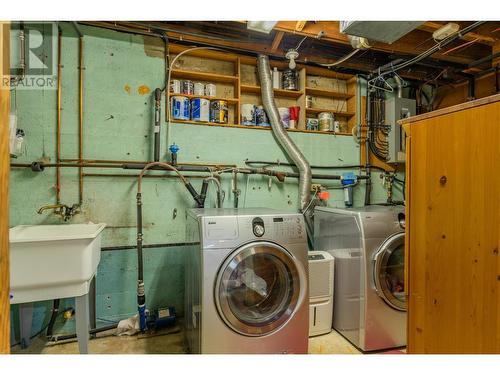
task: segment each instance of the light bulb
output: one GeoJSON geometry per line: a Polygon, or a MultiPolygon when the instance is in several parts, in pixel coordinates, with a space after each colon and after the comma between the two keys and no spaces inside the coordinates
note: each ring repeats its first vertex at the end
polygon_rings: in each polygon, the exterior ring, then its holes
{"type": "Polygon", "coordinates": [[[294,58],[290,58],[289,67],[292,71],[293,70],[296,68],[296,64],[294,58]]]}

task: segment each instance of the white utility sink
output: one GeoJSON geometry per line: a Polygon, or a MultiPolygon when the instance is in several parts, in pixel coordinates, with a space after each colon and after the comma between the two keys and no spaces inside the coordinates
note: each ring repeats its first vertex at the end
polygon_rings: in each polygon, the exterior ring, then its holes
{"type": "Polygon", "coordinates": [[[96,272],[100,259],[101,233],[107,224],[102,223],[98,224],[31,225],[20,225],[9,230],[10,253],[10,291],[12,304],[22,303],[86,295],[89,290],[90,283],[96,272]]]}

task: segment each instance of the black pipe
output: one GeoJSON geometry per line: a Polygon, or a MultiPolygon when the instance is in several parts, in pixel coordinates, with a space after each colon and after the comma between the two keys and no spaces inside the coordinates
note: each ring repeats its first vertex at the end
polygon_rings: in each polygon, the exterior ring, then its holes
{"type": "Polygon", "coordinates": [[[146,301],[144,284],[143,271],[143,253],[142,248],[143,238],[142,227],[143,229],[142,218],[142,195],[139,191],[136,196],[137,204],[137,254],[138,264],[137,293],[137,298],[138,312],[141,332],[146,329],[146,325],[145,306],[146,301]]]}
{"type": "Polygon", "coordinates": [[[471,62],[473,63],[468,64],[468,68],[471,68],[494,59],[495,58],[500,56],[500,52],[497,52],[497,53],[489,55],[485,57],[478,60],[471,62]]]}
{"type": "Polygon", "coordinates": [[[495,89],[496,93],[498,93],[500,92],[499,79],[498,75],[499,69],[499,65],[498,63],[495,67],[495,89]]]}
{"type": "MultiPolygon", "coordinates": [[[[49,342],[55,342],[78,338],[76,334],[70,334],[68,335],[63,335],[53,336],[49,338],[49,342]]],[[[97,333],[103,332],[111,329],[115,329],[116,328],[118,324],[116,324],[118,323],[102,327],[89,330],[89,334],[91,335],[95,335],[97,333]]],[[[92,336],[91,339],[93,338],[92,336]]]]}
{"type": "Polygon", "coordinates": [[[50,337],[52,336],[53,332],[54,325],[59,311],[60,299],[54,299],[53,302],[52,312],[50,320],[47,327],[47,336],[50,337]]]}
{"type": "Polygon", "coordinates": [[[468,100],[470,101],[475,99],[475,77],[473,76],[468,78],[468,100]]]}
{"type": "Polygon", "coordinates": [[[198,207],[203,209],[205,201],[207,193],[209,181],[205,179],[206,180],[203,180],[200,194],[198,195],[199,199],[199,202],[198,207]]]}
{"type": "Polygon", "coordinates": [[[155,103],[154,126],[154,162],[158,162],[160,158],[160,129],[161,107],[161,89],[156,87],[155,92],[155,103]]]}

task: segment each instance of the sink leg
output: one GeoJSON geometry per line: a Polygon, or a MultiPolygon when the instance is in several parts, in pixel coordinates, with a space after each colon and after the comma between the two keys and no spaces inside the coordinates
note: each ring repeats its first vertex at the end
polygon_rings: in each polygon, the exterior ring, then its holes
{"type": "Polygon", "coordinates": [[[31,339],[30,340],[31,333],[33,314],[33,303],[24,303],[19,305],[20,328],[21,344],[21,348],[26,348],[29,346],[31,339]]]}
{"type": "Polygon", "coordinates": [[[75,297],[76,305],[76,332],[79,346],[79,350],[80,354],[88,354],[89,330],[90,323],[89,312],[89,306],[88,293],[86,295],[75,297]]]}

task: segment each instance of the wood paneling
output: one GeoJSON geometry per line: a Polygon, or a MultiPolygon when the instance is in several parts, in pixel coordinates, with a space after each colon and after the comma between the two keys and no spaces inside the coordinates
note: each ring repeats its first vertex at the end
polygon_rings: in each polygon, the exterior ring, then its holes
{"type": "Polygon", "coordinates": [[[408,353],[500,353],[500,187],[500,179],[497,172],[500,155],[500,96],[496,96],[495,102],[477,101],[474,106],[458,106],[433,117],[410,120],[404,127],[409,131],[407,171],[407,215],[408,311],[408,353]]]}
{"type": "MultiPolygon", "coordinates": [[[[8,209],[9,201],[8,197],[9,177],[9,124],[10,102],[10,92],[8,88],[0,87],[0,353],[10,353],[10,315],[9,292],[9,252],[8,229],[8,222],[9,214],[8,209]]],[[[10,32],[8,23],[0,22],[0,82],[4,82],[4,73],[8,74],[9,64],[9,38],[10,32]]]]}

